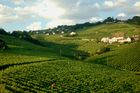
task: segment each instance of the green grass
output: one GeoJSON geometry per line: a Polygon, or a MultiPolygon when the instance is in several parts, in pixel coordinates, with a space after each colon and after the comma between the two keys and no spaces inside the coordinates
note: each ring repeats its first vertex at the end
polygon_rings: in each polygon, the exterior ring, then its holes
{"type": "Polygon", "coordinates": [[[84,30],[79,31],[80,33],[79,32],[79,37],[80,37],[84,38],[82,37],[89,38],[97,38],[101,39],[103,37],[113,36],[111,35],[117,32],[124,32],[125,34],[125,36],[130,36],[134,34],[140,34],[140,27],[138,26],[126,24],[103,24],[105,25],[101,25],[96,27],[91,27],[83,31],[84,30]]]}
{"type": "Polygon", "coordinates": [[[66,93],[64,92],[71,93],[69,92],[76,93],[135,93],[140,93],[140,78],[139,74],[140,70],[140,51],[139,46],[140,48],[140,43],[138,42],[127,44],[120,45],[116,44],[109,45],[95,41],[84,41],[81,39],[99,39],[106,36],[110,36],[117,32],[126,32],[125,36],[131,36],[134,34],[140,34],[140,27],[135,25],[123,24],[106,24],[98,26],[87,28],[78,31],[78,37],[60,37],[60,35],[53,35],[49,36],[43,35],[33,35],[33,37],[41,41],[46,47],[39,46],[23,40],[22,39],[18,39],[12,36],[0,35],[0,39],[4,40],[8,44],[9,48],[8,50],[0,51],[0,67],[5,67],[0,72],[0,93],[21,93],[25,92],[42,93],[54,93],[61,92],[66,93]],[[77,60],[73,59],[74,55],[78,51],[86,52],[91,55],[85,60],[77,60]],[[112,51],[99,55],[94,54],[96,51],[105,46],[110,47],[112,51]],[[62,56],[66,54],[68,56],[62,56]]]}

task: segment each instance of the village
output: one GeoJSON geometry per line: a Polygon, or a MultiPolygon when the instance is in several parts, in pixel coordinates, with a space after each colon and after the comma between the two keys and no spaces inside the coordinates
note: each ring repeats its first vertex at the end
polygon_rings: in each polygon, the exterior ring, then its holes
{"type": "MultiPolygon", "coordinates": [[[[99,41],[99,42],[108,43],[106,44],[120,43],[121,44],[126,43],[130,43],[135,41],[139,41],[140,40],[140,36],[138,35],[133,35],[130,37],[124,37],[124,35],[116,35],[109,37],[110,36],[106,37],[102,37],[99,41]]],[[[61,38],[62,37],[68,36],[73,37],[78,35],[79,34],[75,32],[71,32],[67,33],[67,35],[65,35],[66,33],[63,31],[59,33],[61,38]]],[[[83,38],[80,40],[85,41],[97,41],[97,39],[91,39],[83,38]]],[[[47,36],[51,35],[55,35],[58,33],[52,32],[50,33],[43,33],[46,34],[47,36]]]]}
{"type": "Polygon", "coordinates": [[[112,44],[113,43],[120,43],[121,44],[126,43],[130,43],[134,41],[139,41],[139,35],[133,35],[133,36],[125,38],[124,36],[118,36],[110,38],[111,37],[103,37],[101,40],[101,42],[112,44]]]}

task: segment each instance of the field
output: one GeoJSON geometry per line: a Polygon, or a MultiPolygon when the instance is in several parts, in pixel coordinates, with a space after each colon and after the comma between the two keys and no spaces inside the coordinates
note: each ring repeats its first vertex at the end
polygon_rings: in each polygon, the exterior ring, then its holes
{"type": "Polygon", "coordinates": [[[27,41],[10,36],[4,35],[0,35],[0,39],[2,39],[9,45],[9,49],[2,51],[0,51],[0,93],[59,93],[57,92],[63,93],[67,92],[68,93],[111,93],[140,93],[140,74],[139,76],[140,68],[140,42],[136,42],[125,44],[105,44],[98,41],[103,37],[110,36],[116,33],[120,32],[125,33],[125,37],[134,35],[135,34],[140,34],[140,27],[135,25],[123,24],[104,24],[95,27],[85,28],[78,31],[78,36],[74,37],[60,37],[60,35],[53,35],[49,36],[43,35],[33,35],[32,37],[39,40],[44,43],[45,47],[33,44],[27,41]],[[110,48],[111,51],[98,55],[95,52],[105,46],[110,48]],[[89,54],[88,56],[84,56],[84,59],[80,58],[82,54],[89,54]],[[84,39],[94,39],[92,40],[82,40],[84,39]],[[77,55],[78,52],[81,55],[77,55]]]}

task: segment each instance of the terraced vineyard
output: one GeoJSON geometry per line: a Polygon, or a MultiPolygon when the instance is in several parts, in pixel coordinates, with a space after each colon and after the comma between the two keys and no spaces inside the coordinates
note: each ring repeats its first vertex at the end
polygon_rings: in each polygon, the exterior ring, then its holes
{"type": "Polygon", "coordinates": [[[51,62],[47,61],[43,63],[31,64],[29,65],[19,66],[12,68],[6,69],[6,70],[2,72],[1,81],[3,86],[12,92],[62,92],[84,92],[82,93],[89,92],[95,92],[99,93],[108,92],[117,92],[115,93],[122,92],[131,92],[131,93],[135,92],[139,92],[140,77],[137,76],[131,72],[127,71],[122,71],[96,64],[91,63],[87,63],[71,60],[59,60],[51,62]]]}
{"type": "Polygon", "coordinates": [[[112,24],[108,25],[102,25],[95,27],[86,28],[78,31],[78,37],[60,37],[60,35],[53,35],[49,36],[43,35],[34,35],[33,37],[41,41],[46,46],[41,46],[33,44],[27,41],[10,36],[4,35],[0,35],[0,39],[4,40],[8,45],[9,49],[0,52],[0,93],[56,93],[60,92],[65,93],[65,92],[70,93],[113,93],[140,93],[140,78],[139,74],[140,68],[140,52],[139,45],[140,47],[140,42],[135,42],[121,45],[115,44],[110,45],[99,42],[100,38],[107,36],[112,36],[112,34],[119,32],[125,32],[125,36],[130,36],[134,34],[140,34],[140,27],[138,26],[126,24],[112,24]],[[103,47],[109,47],[111,50],[108,52],[99,55],[95,52],[103,47]],[[83,53],[89,53],[89,56],[86,56],[86,59],[76,59],[77,55],[74,54],[78,52],[83,53]],[[96,39],[95,41],[89,40],[86,41],[82,39],[96,39]]]}

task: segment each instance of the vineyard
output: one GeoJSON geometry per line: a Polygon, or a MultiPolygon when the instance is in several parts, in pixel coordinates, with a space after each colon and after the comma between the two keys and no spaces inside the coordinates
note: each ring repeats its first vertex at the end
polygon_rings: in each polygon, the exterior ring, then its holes
{"type": "Polygon", "coordinates": [[[6,50],[0,50],[0,93],[140,93],[140,77],[139,73],[140,71],[140,42],[135,42],[124,44],[106,44],[98,41],[103,37],[110,36],[120,32],[124,32],[126,37],[135,34],[140,34],[140,27],[135,25],[123,24],[104,24],[99,26],[86,28],[77,31],[78,36],[74,37],[60,37],[60,35],[53,35],[47,36],[42,34],[40,35],[32,35],[32,37],[38,40],[44,44],[44,46],[40,46],[24,40],[10,36],[4,35],[0,35],[0,39],[5,41],[9,48],[6,50]],[[106,47],[110,49],[110,50],[101,54],[97,54],[97,51],[102,49],[106,47]]]}
{"type": "Polygon", "coordinates": [[[69,60],[58,60],[51,62],[47,61],[44,63],[39,63],[30,65],[26,65],[18,67],[10,68],[4,71],[1,77],[1,81],[5,87],[7,89],[13,92],[82,92],[96,92],[100,93],[107,92],[117,92],[115,93],[122,92],[138,92],[139,90],[140,78],[136,76],[132,73],[128,71],[122,71],[107,67],[104,66],[91,63],[87,63],[69,60]]]}

